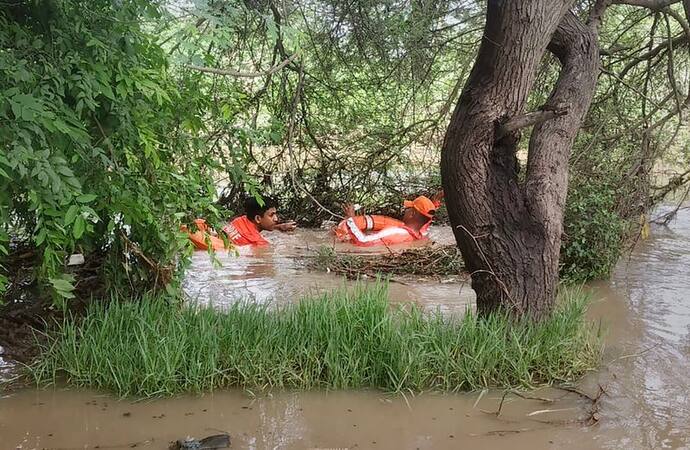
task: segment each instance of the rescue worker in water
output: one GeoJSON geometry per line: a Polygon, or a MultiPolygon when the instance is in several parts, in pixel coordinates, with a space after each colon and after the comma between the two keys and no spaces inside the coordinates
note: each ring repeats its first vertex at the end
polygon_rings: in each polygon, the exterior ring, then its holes
{"type": "Polygon", "coordinates": [[[347,203],[343,208],[345,219],[333,230],[340,241],[348,241],[359,246],[368,246],[389,245],[410,242],[426,238],[435,212],[440,206],[440,201],[443,196],[443,191],[440,191],[430,199],[425,196],[420,196],[411,201],[404,201],[405,211],[401,220],[385,216],[373,215],[362,215],[356,216],[353,205],[347,203]]]}
{"type": "Polygon", "coordinates": [[[272,199],[268,197],[263,197],[263,205],[255,197],[249,197],[245,202],[244,208],[245,214],[234,219],[222,228],[227,235],[228,239],[238,246],[249,245],[269,245],[268,241],[261,235],[261,231],[270,231],[277,230],[283,232],[294,231],[297,225],[292,221],[280,223],[277,213],[276,202],[272,199]]]}

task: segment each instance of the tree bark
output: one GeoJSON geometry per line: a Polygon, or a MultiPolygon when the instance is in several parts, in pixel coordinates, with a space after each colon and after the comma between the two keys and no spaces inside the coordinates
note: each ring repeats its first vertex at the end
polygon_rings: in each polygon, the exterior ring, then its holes
{"type": "Polygon", "coordinates": [[[488,0],[485,35],[475,65],[458,102],[445,137],[442,153],[441,171],[449,214],[456,239],[472,277],[472,286],[477,295],[477,309],[481,315],[503,308],[517,315],[540,319],[551,313],[555,299],[562,228],[563,208],[567,191],[568,160],[573,141],[593,96],[598,70],[599,57],[595,30],[585,27],[568,9],[573,2],[562,0],[488,0]],[[536,124],[530,142],[526,180],[519,181],[516,154],[521,132],[504,125],[519,123],[540,62],[548,47],[560,60],[563,70],[543,111],[567,111],[536,124]]]}

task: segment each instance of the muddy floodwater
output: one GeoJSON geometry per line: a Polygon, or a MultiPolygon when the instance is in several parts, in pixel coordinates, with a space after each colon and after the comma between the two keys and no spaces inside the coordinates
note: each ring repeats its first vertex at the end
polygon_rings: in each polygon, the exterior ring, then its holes
{"type": "MultiPolygon", "coordinates": [[[[224,431],[232,435],[232,448],[259,449],[355,448],[360,449],[533,449],[537,448],[604,449],[690,448],[690,210],[684,209],[668,227],[653,227],[651,237],[622,259],[610,281],[589,284],[593,297],[589,315],[606,329],[606,350],[602,370],[587,376],[577,389],[595,395],[601,386],[606,391],[593,412],[591,402],[577,394],[556,389],[542,389],[529,393],[530,400],[507,394],[497,415],[503,392],[391,396],[377,392],[293,392],[251,393],[237,390],[151,401],[120,400],[104,393],[60,388],[41,390],[27,388],[0,393],[0,449],[167,448],[169,442],[187,436],[202,437],[224,431]],[[587,427],[582,421],[595,417],[599,422],[587,427]]],[[[221,257],[222,267],[214,267],[203,252],[197,253],[185,286],[192,300],[220,307],[241,299],[277,304],[293,301],[302,295],[350,284],[334,274],[307,271],[296,257],[307,255],[320,245],[333,245],[322,231],[308,230],[289,235],[272,235],[272,248],[221,257]]],[[[456,278],[436,280],[397,280],[390,285],[390,302],[414,302],[430,310],[461,314],[474,302],[473,292],[456,278]]],[[[448,228],[433,229],[432,237],[441,243],[453,241],[448,228]]]]}
{"type": "MultiPolygon", "coordinates": [[[[219,254],[220,268],[215,267],[205,252],[196,252],[193,265],[187,274],[185,290],[197,303],[210,304],[220,308],[239,299],[251,299],[257,303],[279,304],[293,301],[302,296],[331,290],[353,284],[340,276],[322,271],[307,271],[305,257],[313,257],[317,250],[324,246],[333,247],[337,252],[358,253],[384,253],[405,249],[400,246],[392,246],[386,249],[358,248],[348,244],[335,243],[330,235],[322,230],[301,230],[291,234],[264,233],[273,246],[260,248],[242,247],[239,251],[240,255],[230,254],[219,254]]],[[[413,302],[430,310],[439,310],[445,313],[456,312],[462,313],[474,303],[474,293],[468,284],[462,284],[459,277],[442,277],[438,279],[411,279],[395,277],[389,286],[391,302],[413,302]]],[[[420,243],[427,246],[432,243],[449,244],[454,242],[450,228],[446,227],[431,228],[429,241],[420,243]]]]}

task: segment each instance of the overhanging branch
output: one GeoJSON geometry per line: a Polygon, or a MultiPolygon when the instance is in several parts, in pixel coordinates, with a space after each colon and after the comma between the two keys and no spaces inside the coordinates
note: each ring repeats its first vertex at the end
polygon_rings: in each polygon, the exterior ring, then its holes
{"type": "Polygon", "coordinates": [[[612,4],[621,4],[642,7],[657,11],[676,3],[680,3],[680,0],[614,0],[612,4]]]}
{"type": "Polygon", "coordinates": [[[296,53],[278,64],[264,71],[258,72],[242,72],[231,70],[207,67],[192,65],[186,65],[185,67],[206,73],[211,73],[219,75],[246,78],[253,78],[270,75],[280,70],[297,58],[298,54],[296,53]]]}

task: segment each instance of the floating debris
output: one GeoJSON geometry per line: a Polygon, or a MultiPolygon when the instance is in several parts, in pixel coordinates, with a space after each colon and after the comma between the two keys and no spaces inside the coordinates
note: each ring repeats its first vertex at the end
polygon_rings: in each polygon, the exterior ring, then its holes
{"type": "Polygon", "coordinates": [[[209,450],[229,448],[231,442],[230,439],[230,434],[223,434],[213,435],[199,440],[189,437],[183,440],[179,440],[173,443],[170,447],[171,450],[209,450]]]}
{"type": "Polygon", "coordinates": [[[316,255],[306,258],[308,267],[312,269],[335,273],[344,275],[348,278],[354,279],[365,276],[374,277],[382,275],[410,275],[440,279],[441,277],[458,276],[464,272],[464,265],[458,248],[454,245],[433,245],[428,247],[412,248],[399,253],[377,254],[345,254],[336,252],[332,247],[321,247],[316,255]]]}

